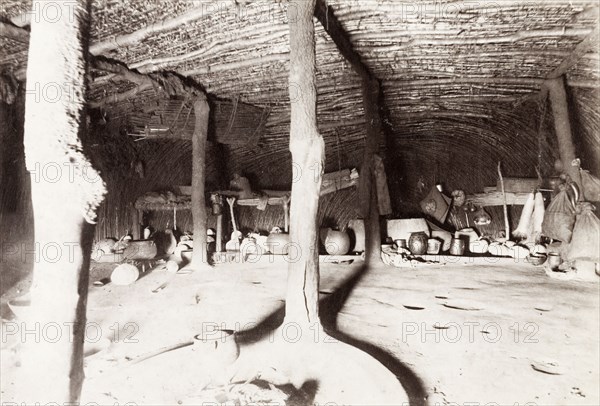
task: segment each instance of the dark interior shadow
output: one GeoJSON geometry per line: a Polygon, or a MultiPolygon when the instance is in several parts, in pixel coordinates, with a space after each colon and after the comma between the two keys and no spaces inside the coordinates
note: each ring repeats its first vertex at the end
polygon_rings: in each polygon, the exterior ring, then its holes
{"type": "MultiPolygon", "coordinates": [[[[285,403],[288,406],[304,406],[315,405],[314,400],[319,386],[317,381],[313,380],[306,380],[301,387],[297,389],[292,384],[281,385],[277,385],[278,388],[288,396],[285,403]]],[[[269,389],[271,385],[269,382],[260,379],[252,380],[252,384],[265,389],[269,389]]]]}
{"type": "Polygon", "coordinates": [[[351,292],[368,272],[369,267],[366,263],[331,294],[320,301],[320,316],[321,322],[326,332],[332,337],[340,341],[353,346],[367,353],[377,360],[392,372],[401,383],[409,398],[411,406],[424,406],[428,403],[426,402],[427,394],[422,381],[408,366],[396,358],[393,354],[366,341],[354,337],[346,333],[339,331],[337,327],[337,316],[343,307],[351,292]]]}
{"type": "MultiPolygon", "coordinates": [[[[409,367],[387,351],[370,343],[351,336],[337,329],[337,316],[347,300],[352,291],[368,272],[370,266],[366,263],[347,279],[333,292],[320,300],[320,320],[327,334],[340,341],[353,346],[367,353],[380,362],[394,374],[402,385],[408,396],[411,406],[426,406],[427,394],[422,381],[409,367]]],[[[283,305],[269,315],[253,328],[236,333],[236,341],[242,346],[264,339],[270,332],[280,326],[283,322],[285,314],[285,309],[283,305]]]]}
{"type": "Polygon", "coordinates": [[[237,332],[236,333],[236,341],[242,346],[260,341],[268,336],[270,332],[274,330],[283,323],[285,314],[285,306],[283,305],[270,314],[255,326],[249,329],[237,332]]]}

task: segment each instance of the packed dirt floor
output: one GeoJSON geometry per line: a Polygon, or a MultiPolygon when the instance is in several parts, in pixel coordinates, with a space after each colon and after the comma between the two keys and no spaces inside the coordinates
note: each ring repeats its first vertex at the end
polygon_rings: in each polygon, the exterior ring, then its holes
{"type": "MultiPolygon", "coordinates": [[[[549,278],[542,267],[511,263],[432,265],[401,269],[379,264],[367,266],[359,259],[350,264],[321,263],[321,320],[328,337],[319,328],[301,331],[291,324],[275,330],[282,322],[287,270],[285,259],[272,257],[257,263],[219,265],[212,270],[170,275],[159,266],[130,286],[92,285],[110,275],[108,264],[92,264],[88,308],[88,353],[82,401],[104,404],[192,404],[204,369],[190,346],[184,345],[200,332],[217,327],[247,332],[240,335],[240,356],[251,351],[254,334],[277,342],[280,334],[291,345],[299,340],[298,333],[334,351],[337,339],[359,348],[379,361],[398,377],[412,405],[438,404],[505,405],[600,405],[600,283],[556,280],[549,278]],[[176,347],[181,342],[181,347],[150,358],[157,350],[176,347]],[[169,282],[162,290],[154,291],[165,282],[169,282]]],[[[1,399],[6,402],[13,401],[15,372],[18,368],[18,336],[9,336],[1,342],[1,399]]],[[[293,365],[298,379],[302,380],[301,370],[317,365],[323,376],[336,375],[337,381],[353,382],[345,376],[361,369],[361,364],[334,357],[320,357],[317,364],[308,355],[303,363],[293,365]]],[[[2,300],[3,325],[14,319],[5,301],[24,293],[28,281],[23,281],[4,294],[2,300]]],[[[373,388],[366,384],[361,390],[366,397],[373,388]]],[[[290,345],[287,353],[291,359],[296,347],[290,345]]]]}

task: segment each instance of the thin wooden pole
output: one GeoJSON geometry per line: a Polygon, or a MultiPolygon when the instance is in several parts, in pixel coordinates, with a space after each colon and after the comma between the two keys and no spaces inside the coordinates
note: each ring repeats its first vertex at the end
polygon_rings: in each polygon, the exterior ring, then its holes
{"type": "Polygon", "coordinates": [[[139,209],[137,209],[133,207],[130,212],[132,217],[131,220],[132,225],[131,232],[132,236],[134,240],[137,240],[141,238],[141,225],[142,217],[139,209]]]}
{"type": "Polygon", "coordinates": [[[501,169],[501,162],[498,162],[497,170],[501,187],[501,191],[503,200],[503,209],[505,228],[505,237],[510,241],[511,234],[510,225],[510,221],[508,215],[507,202],[505,188],[504,181],[501,169]]]}
{"type": "Polygon", "coordinates": [[[290,200],[289,196],[283,196],[283,201],[284,221],[284,230],[287,234],[289,231],[289,206],[290,200]]]}
{"type": "Polygon", "coordinates": [[[551,106],[553,114],[556,137],[557,137],[560,158],[563,166],[563,171],[578,185],[581,191],[581,179],[579,166],[571,164],[577,158],[571,128],[568,107],[568,102],[563,77],[558,77],[546,81],[544,86],[548,89],[548,94],[551,102],[551,106]]]}
{"type": "Polygon", "coordinates": [[[199,95],[194,103],[195,123],[194,132],[192,142],[193,163],[192,174],[192,205],[194,252],[192,259],[193,267],[198,268],[204,268],[208,265],[207,242],[207,214],[205,194],[206,149],[209,117],[210,108],[207,99],[205,95],[199,95]]]}
{"type": "MultiPolygon", "coordinates": [[[[87,1],[74,2],[65,0],[53,2],[56,12],[51,20],[42,17],[32,20],[28,57],[24,139],[26,165],[31,177],[31,187],[34,224],[36,260],[34,264],[30,309],[21,327],[30,333],[24,336],[17,386],[17,403],[30,404],[75,404],[79,402],[83,378],[83,355],[89,264],[96,212],[106,192],[105,184],[82,152],[80,133],[85,130],[84,106],[85,102],[86,47],[84,38],[88,36],[89,5],[87,1]],[[55,89],[52,94],[43,91],[51,88],[55,89]]],[[[43,7],[45,0],[33,0],[34,10],[43,7]]]]}
{"type": "Polygon", "coordinates": [[[289,84],[291,103],[290,149],[293,165],[298,171],[299,177],[292,185],[290,219],[290,247],[288,273],[288,283],[286,301],[286,322],[294,322],[304,326],[308,324],[319,323],[318,310],[319,271],[317,215],[324,163],[324,140],[318,132],[316,110],[317,96],[315,83],[316,63],[313,16],[316,0],[303,0],[289,4],[288,13],[290,36],[290,63],[289,84]]]}
{"type": "Polygon", "coordinates": [[[218,214],[216,217],[216,246],[215,251],[218,252],[223,252],[223,214],[218,214]]]}

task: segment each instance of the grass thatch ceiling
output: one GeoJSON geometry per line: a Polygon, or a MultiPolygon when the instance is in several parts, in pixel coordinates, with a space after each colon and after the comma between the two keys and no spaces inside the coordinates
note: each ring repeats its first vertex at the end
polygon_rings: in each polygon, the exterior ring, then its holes
{"type": "MultiPolygon", "coordinates": [[[[470,133],[484,121],[493,119],[493,110],[512,108],[525,97],[539,91],[542,82],[566,61],[583,41],[591,41],[590,49],[598,49],[598,0],[477,1],[327,0],[365,65],[382,83],[387,126],[395,138],[409,140],[415,134],[439,134],[450,128],[470,133]]],[[[235,99],[272,109],[263,139],[271,147],[251,156],[247,163],[251,167],[278,159],[277,154],[286,150],[289,121],[288,72],[289,39],[286,12],[288,1],[209,0],[93,0],[92,52],[121,62],[142,73],[173,71],[191,78],[218,97],[235,99]],[[129,41],[123,35],[155,30],[139,41],[129,41]],[[175,24],[177,18],[186,20],[185,24],[175,24]]],[[[318,105],[319,123],[330,153],[342,143],[346,152],[356,151],[364,136],[362,101],[359,77],[344,59],[317,20],[318,105]]],[[[587,52],[566,72],[570,86],[595,86],[599,78],[598,53],[587,52]]],[[[27,43],[0,37],[0,68],[22,73],[26,63],[27,43]]],[[[130,89],[133,85],[101,72],[94,72],[96,79],[91,86],[91,97],[96,100],[130,89]]],[[[0,20],[26,27],[23,16],[30,6],[30,0],[3,0],[0,6],[0,20]]]]}

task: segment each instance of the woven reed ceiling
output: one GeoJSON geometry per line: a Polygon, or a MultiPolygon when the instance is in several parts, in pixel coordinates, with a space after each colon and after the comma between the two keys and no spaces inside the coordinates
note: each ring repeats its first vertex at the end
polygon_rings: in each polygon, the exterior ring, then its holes
{"type": "MultiPolygon", "coordinates": [[[[410,121],[426,128],[445,125],[443,118],[459,114],[467,119],[489,118],[491,110],[503,107],[539,90],[543,80],[567,58],[583,40],[592,35],[598,24],[598,2],[579,0],[519,1],[515,0],[469,1],[327,0],[329,5],[348,34],[355,50],[369,69],[382,83],[388,125],[393,134],[411,132],[410,121]]],[[[155,33],[138,43],[102,52],[104,56],[120,61],[142,73],[173,71],[192,78],[217,96],[273,108],[264,138],[272,143],[272,151],[264,159],[277,159],[273,154],[286,150],[285,137],[288,133],[289,105],[287,76],[289,44],[285,1],[93,0],[92,43],[98,43],[201,8],[202,17],[163,32],[155,33]]],[[[317,42],[319,124],[331,151],[339,146],[341,136],[345,151],[354,151],[364,138],[362,101],[359,78],[344,59],[316,18],[317,42]]],[[[587,53],[567,73],[568,82],[573,86],[593,87],[598,78],[598,53],[587,53]]],[[[0,68],[22,73],[26,61],[27,44],[0,37],[0,68]]],[[[99,100],[134,86],[100,72],[93,72],[96,79],[91,86],[91,99],[99,100]]],[[[30,6],[30,1],[4,0],[0,6],[0,19],[18,24],[22,15],[30,6]]]]}

